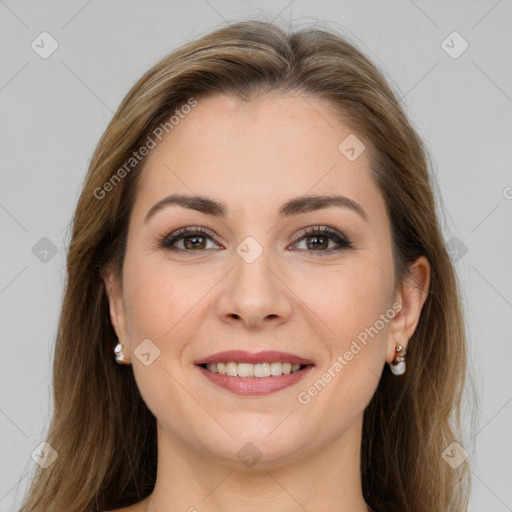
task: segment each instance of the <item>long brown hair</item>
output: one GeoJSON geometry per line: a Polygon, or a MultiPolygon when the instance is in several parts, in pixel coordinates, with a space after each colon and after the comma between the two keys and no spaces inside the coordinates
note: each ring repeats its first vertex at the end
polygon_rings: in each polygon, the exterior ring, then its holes
{"type": "Polygon", "coordinates": [[[102,273],[107,267],[122,271],[129,217],[144,159],[127,169],[126,164],[154,131],[192,98],[198,100],[212,94],[228,94],[246,100],[268,93],[293,92],[325,99],[371,150],[371,170],[384,198],[391,221],[396,279],[406,278],[408,265],[423,254],[431,264],[430,289],[416,331],[408,344],[407,371],[400,379],[390,374],[387,364],[364,416],[361,461],[364,498],[374,511],[441,512],[467,510],[469,471],[467,461],[454,470],[441,456],[446,446],[460,439],[460,407],[466,368],[466,342],[457,278],[440,230],[426,150],[381,72],[351,42],[327,29],[313,27],[290,33],[268,22],[249,20],[223,28],[184,46],[164,58],[142,76],[125,97],[102,136],[92,158],[75,214],[67,261],[67,279],[54,354],[53,377],[54,411],[46,440],[59,454],[54,463],[44,470],[38,466],[21,512],[77,512],[105,510],[134,504],[151,493],[155,483],[157,463],[156,420],[141,398],[131,368],[115,364],[112,352],[117,340],[111,324],[102,273]]]}

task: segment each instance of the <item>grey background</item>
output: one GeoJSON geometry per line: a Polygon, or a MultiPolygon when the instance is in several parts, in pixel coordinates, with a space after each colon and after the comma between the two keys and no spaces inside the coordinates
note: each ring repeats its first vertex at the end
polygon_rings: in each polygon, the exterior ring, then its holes
{"type": "MultiPolygon", "coordinates": [[[[68,241],[67,229],[93,149],[117,106],[137,78],[161,57],[185,42],[219,27],[222,23],[257,14],[271,20],[278,17],[296,28],[318,19],[349,37],[384,71],[400,93],[405,108],[432,155],[445,214],[443,224],[446,238],[457,251],[457,266],[464,291],[472,366],[471,374],[480,398],[480,412],[474,432],[468,429],[467,449],[472,464],[474,485],[470,510],[480,512],[512,511],[512,445],[510,435],[512,420],[511,324],[512,292],[510,223],[512,215],[512,137],[512,0],[452,1],[401,0],[381,2],[361,1],[262,1],[191,0],[186,2],[100,0],[44,1],[0,0],[0,45],[1,171],[0,204],[1,237],[0,268],[1,353],[0,428],[0,512],[16,510],[35,464],[30,455],[44,439],[51,408],[51,362],[65,274],[65,252],[68,241]],[[45,60],[30,45],[45,30],[58,42],[58,49],[45,60]],[[455,30],[470,44],[458,58],[452,58],[440,44],[455,30]]],[[[453,51],[461,48],[460,41],[447,40],[453,51]]]]}

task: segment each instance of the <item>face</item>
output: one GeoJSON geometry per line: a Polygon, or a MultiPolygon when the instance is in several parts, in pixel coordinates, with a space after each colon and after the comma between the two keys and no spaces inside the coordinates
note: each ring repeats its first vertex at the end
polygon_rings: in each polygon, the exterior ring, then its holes
{"type": "MultiPolygon", "coordinates": [[[[260,465],[306,458],[332,443],[356,439],[363,411],[373,395],[386,360],[390,360],[400,333],[397,303],[402,297],[394,285],[390,226],[383,199],[370,174],[368,150],[349,160],[337,147],[352,133],[322,100],[295,95],[268,97],[246,104],[223,95],[199,100],[197,106],[152,150],[145,165],[130,219],[121,287],[113,275],[107,282],[113,323],[131,364],[142,396],[157,419],[159,429],[182,446],[218,461],[238,463],[237,452],[250,441],[263,456],[260,465]],[[292,377],[271,376],[252,386],[248,379],[229,375],[217,381],[228,382],[227,388],[211,381],[211,372],[196,364],[221,351],[238,350],[255,354],[267,351],[282,351],[311,363],[292,377]],[[163,201],[172,194],[220,202],[225,211],[222,217],[217,210],[201,211],[199,200],[190,207],[163,201]],[[330,203],[304,207],[305,196],[341,196],[339,203],[330,203]],[[280,211],[282,205],[296,199],[296,207],[280,211]],[[282,389],[273,389],[271,379],[284,383],[282,389]]],[[[265,371],[266,366],[244,366],[245,371],[265,371]]],[[[278,371],[286,366],[269,365],[278,371]]]]}

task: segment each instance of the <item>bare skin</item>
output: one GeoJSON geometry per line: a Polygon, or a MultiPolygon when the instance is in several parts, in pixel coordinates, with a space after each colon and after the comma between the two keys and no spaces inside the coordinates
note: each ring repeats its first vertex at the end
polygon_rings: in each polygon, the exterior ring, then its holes
{"type": "Polygon", "coordinates": [[[158,438],[157,482],[151,497],[120,511],[143,512],[152,499],[148,512],[188,511],[193,512],[319,511],[367,512],[361,489],[360,452],[363,413],[377,386],[384,364],[392,361],[397,343],[406,346],[416,327],[429,285],[430,263],[422,256],[411,267],[411,278],[395,288],[390,226],[383,199],[370,173],[368,150],[350,162],[337,147],[351,132],[322,100],[291,95],[266,97],[246,104],[222,95],[198,100],[198,104],[148,156],[131,215],[122,281],[113,272],[105,275],[113,324],[146,404],[157,418],[158,438]],[[286,351],[314,361],[315,366],[300,383],[264,396],[239,396],[209,382],[193,362],[216,352],[233,349],[286,351]],[[358,203],[364,215],[348,207],[335,206],[281,218],[277,215],[281,205],[292,198],[336,193],[358,203]],[[145,222],[148,210],[171,193],[205,197],[225,203],[227,213],[224,219],[175,205],[162,208],[145,222]],[[382,328],[332,376],[332,364],[349,351],[359,334],[392,309],[398,303],[401,310],[386,320],[382,328]],[[202,227],[209,233],[174,241],[175,252],[159,246],[159,241],[183,227],[202,227]],[[263,252],[250,264],[235,251],[248,235],[257,242],[263,252]],[[133,352],[147,338],[160,350],[160,355],[147,367],[133,352]],[[352,247],[342,246],[324,234],[304,236],[303,229],[310,227],[331,228],[348,239],[352,247]],[[242,463],[237,454],[248,442],[255,446],[261,457],[251,468],[242,463]],[[307,392],[331,368],[332,379],[313,397],[307,392]],[[299,393],[310,398],[308,403],[299,400],[299,393]]]}

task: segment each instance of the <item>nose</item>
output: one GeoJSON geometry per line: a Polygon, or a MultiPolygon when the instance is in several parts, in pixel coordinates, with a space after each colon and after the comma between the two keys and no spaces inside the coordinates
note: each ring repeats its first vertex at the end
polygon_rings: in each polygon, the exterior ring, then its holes
{"type": "Polygon", "coordinates": [[[281,275],[276,265],[272,265],[267,250],[263,252],[253,263],[248,263],[242,258],[235,254],[233,258],[234,262],[234,269],[229,273],[224,282],[223,289],[217,305],[217,311],[220,319],[225,322],[243,324],[247,328],[255,330],[262,329],[270,325],[275,327],[288,321],[292,312],[292,300],[293,294],[286,284],[285,276],[281,275]]]}

